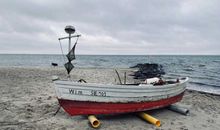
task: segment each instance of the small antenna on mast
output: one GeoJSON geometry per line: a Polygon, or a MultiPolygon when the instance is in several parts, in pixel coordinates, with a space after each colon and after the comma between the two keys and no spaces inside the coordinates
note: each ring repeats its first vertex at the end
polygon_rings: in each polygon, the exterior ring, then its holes
{"type": "Polygon", "coordinates": [[[71,34],[75,33],[75,28],[73,26],[69,25],[68,24],[65,28],[65,32],[69,34],[71,34]]]}

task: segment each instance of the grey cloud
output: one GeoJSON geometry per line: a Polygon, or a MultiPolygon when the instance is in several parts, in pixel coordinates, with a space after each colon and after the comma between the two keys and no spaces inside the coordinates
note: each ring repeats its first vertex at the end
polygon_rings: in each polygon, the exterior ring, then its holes
{"type": "Polygon", "coordinates": [[[192,1],[188,0],[179,1],[177,0],[160,0],[156,1],[144,0],[137,1],[129,0],[107,1],[99,0],[64,0],[66,1],[59,0],[55,1],[43,0],[16,0],[12,1],[0,1],[0,52],[5,53],[21,53],[25,50],[25,53],[59,53],[57,37],[66,35],[63,29],[67,24],[71,24],[75,26],[78,32],[82,34],[83,36],[77,49],[78,53],[85,54],[220,54],[219,34],[220,22],[220,18],[218,13],[220,10],[218,6],[220,2],[216,0],[211,1],[201,0],[192,1]]]}

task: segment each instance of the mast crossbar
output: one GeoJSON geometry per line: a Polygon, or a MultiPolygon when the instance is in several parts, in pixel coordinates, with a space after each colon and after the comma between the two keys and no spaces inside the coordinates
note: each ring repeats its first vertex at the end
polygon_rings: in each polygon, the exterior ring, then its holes
{"type": "Polygon", "coordinates": [[[76,37],[80,37],[82,35],[74,35],[72,36],[68,37],[70,36],[66,37],[58,38],[58,40],[62,40],[71,38],[76,37]]]}

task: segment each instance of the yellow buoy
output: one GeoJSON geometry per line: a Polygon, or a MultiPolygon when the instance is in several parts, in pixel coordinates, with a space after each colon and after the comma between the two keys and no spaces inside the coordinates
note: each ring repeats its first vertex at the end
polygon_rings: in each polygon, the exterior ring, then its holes
{"type": "Polygon", "coordinates": [[[93,128],[98,128],[100,125],[101,124],[99,120],[93,115],[89,115],[88,118],[88,119],[91,124],[93,128]]]}
{"type": "Polygon", "coordinates": [[[160,127],[161,124],[159,120],[143,112],[138,113],[138,115],[143,119],[157,126],[158,127],[160,127]]]}

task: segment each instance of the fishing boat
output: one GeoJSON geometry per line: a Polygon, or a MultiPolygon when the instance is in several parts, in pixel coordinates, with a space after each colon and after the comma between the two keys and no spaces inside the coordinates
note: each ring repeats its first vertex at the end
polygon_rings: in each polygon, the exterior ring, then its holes
{"type": "MultiPolygon", "coordinates": [[[[177,80],[176,79],[167,81],[163,80],[163,83],[157,82],[134,84],[108,84],[88,83],[81,79],[77,81],[65,80],[59,80],[59,78],[54,79],[54,83],[58,101],[61,107],[68,113],[72,116],[77,115],[109,114],[126,113],[143,111],[155,109],[168,106],[182,100],[188,79],[187,77],[185,78],[181,78],[177,80]]],[[[63,39],[69,39],[69,53],[65,56],[67,56],[68,62],[64,65],[66,69],[68,74],[74,67],[71,62],[71,61],[75,59],[75,49],[78,39],[81,35],[76,35],[70,36],[75,32],[75,28],[72,26],[66,26],[65,31],[70,35],[67,37],[59,38],[59,41],[63,39]],[[71,38],[77,37],[76,43],[74,45],[71,50],[71,38]]]]}

